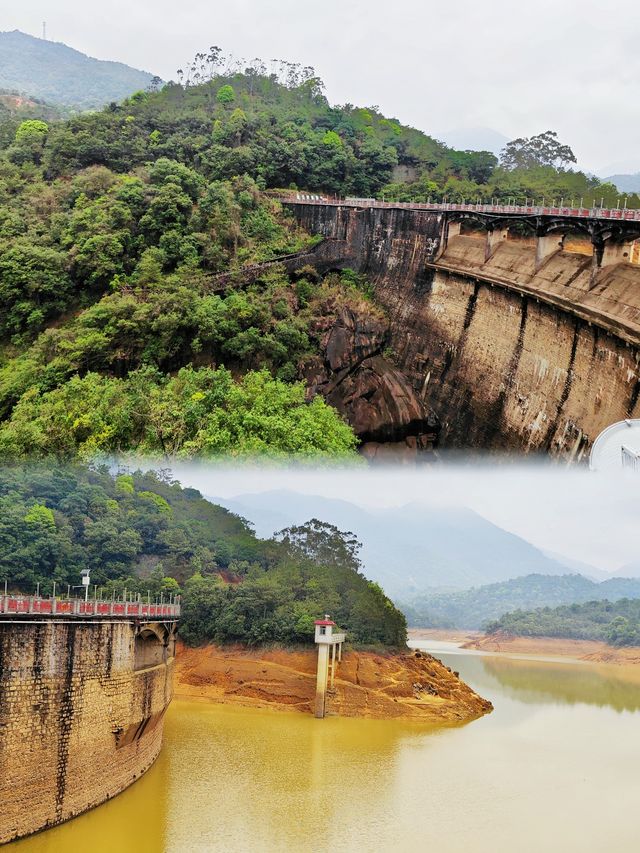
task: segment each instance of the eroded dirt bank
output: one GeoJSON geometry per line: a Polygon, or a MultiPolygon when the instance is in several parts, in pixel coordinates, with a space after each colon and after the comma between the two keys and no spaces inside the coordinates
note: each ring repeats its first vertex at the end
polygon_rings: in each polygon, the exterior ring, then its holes
{"type": "MultiPolygon", "coordinates": [[[[335,689],[328,699],[328,715],[411,719],[443,724],[468,721],[489,712],[493,705],[476,693],[438,660],[426,653],[386,654],[346,651],[336,673],[335,689]]],[[[251,650],[240,647],[208,646],[196,648],[180,647],[177,655],[175,675],[175,693],[177,697],[200,698],[217,702],[311,713],[315,694],[316,648],[307,650],[251,650]]]]}
{"type": "Polygon", "coordinates": [[[566,657],[597,663],[617,664],[625,666],[634,665],[640,666],[640,647],[628,647],[616,648],[599,641],[582,640],[563,638],[533,637],[517,637],[500,634],[494,635],[476,635],[462,644],[462,648],[511,654],[521,654],[566,657]]]}

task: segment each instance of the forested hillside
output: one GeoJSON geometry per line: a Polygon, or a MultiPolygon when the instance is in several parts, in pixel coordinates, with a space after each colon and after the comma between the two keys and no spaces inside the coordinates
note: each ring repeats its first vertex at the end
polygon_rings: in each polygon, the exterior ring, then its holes
{"type": "Polygon", "coordinates": [[[554,608],[545,608],[528,611],[517,610],[506,614],[487,625],[487,633],[492,634],[500,632],[515,636],[556,637],[595,640],[601,640],[615,646],[640,646],[640,599],[622,599],[616,602],[604,601],[593,601],[554,608]]]}
{"type": "Polygon", "coordinates": [[[148,86],[153,77],[150,73],[137,70],[119,62],[101,61],[90,57],[61,43],[34,37],[16,30],[9,32],[0,32],[0,88],[15,90],[24,95],[41,99],[53,104],[66,106],[81,110],[100,108],[111,101],[119,101],[138,89],[148,86]]]}
{"type": "Polygon", "coordinates": [[[395,192],[391,182],[401,174],[417,179],[406,191],[450,197],[466,193],[470,181],[485,194],[513,191],[512,179],[535,180],[541,169],[555,181],[586,181],[553,165],[540,166],[535,156],[561,162],[565,147],[552,140],[543,147],[518,143],[511,151],[509,165],[496,169],[494,155],[452,151],[428,136],[370,109],[331,106],[313,69],[280,63],[273,74],[258,61],[238,72],[214,49],[198,56],[181,80],[158,91],[137,92],[121,103],[62,122],[0,120],[0,446],[4,457],[46,456],[83,457],[128,450],[154,454],[285,453],[340,455],[352,453],[357,441],[344,421],[318,397],[308,406],[302,381],[308,360],[318,353],[321,335],[344,307],[371,314],[367,284],[349,273],[323,280],[310,268],[290,277],[280,266],[252,272],[247,268],[313,246],[310,236],[300,233],[265,190],[293,186],[343,194],[372,195],[395,192]]]}
{"type": "Polygon", "coordinates": [[[624,598],[640,598],[640,579],[613,578],[598,584],[578,574],[558,576],[534,574],[460,592],[421,595],[398,605],[406,616],[410,626],[430,628],[457,628],[478,629],[512,611],[571,604],[578,604],[597,600],[614,602],[624,598]]]}
{"type": "Polygon", "coordinates": [[[269,541],[258,540],[244,520],[202,498],[200,493],[154,472],[112,475],[106,471],[77,467],[5,467],[0,470],[0,583],[15,591],[33,593],[39,582],[41,593],[50,594],[56,581],[58,595],[80,583],[80,569],[87,568],[102,597],[151,592],[151,596],[184,593],[181,633],[187,642],[313,642],[313,620],[329,611],[354,642],[401,646],[405,644],[406,622],[377,585],[363,577],[358,554],[360,546],[352,535],[316,520],[284,531],[269,541]]]}

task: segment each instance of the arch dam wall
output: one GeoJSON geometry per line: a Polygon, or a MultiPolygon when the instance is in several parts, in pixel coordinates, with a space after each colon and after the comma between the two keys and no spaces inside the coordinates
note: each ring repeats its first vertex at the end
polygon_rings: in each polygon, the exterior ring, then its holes
{"type": "Polygon", "coordinates": [[[599,267],[591,256],[564,250],[560,238],[546,238],[542,253],[534,240],[509,239],[506,230],[484,236],[460,234],[460,227],[441,212],[395,208],[359,208],[335,205],[292,204],[290,208],[304,229],[331,239],[337,267],[350,267],[367,274],[374,286],[377,302],[387,310],[391,325],[391,343],[398,365],[441,421],[440,446],[542,452],[576,461],[585,456],[597,435],[612,422],[640,414],[640,267],[619,260],[612,245],[606,255],[613,261],[599,267]]]}
{"type": "Polygon", "coordinates": [[[55,825],[113,797],[139,778],[157,758],[162,743],[163,717],[172,696],[175,623],[139,624],[132,620],[29,619],[0,619],[0,844],[55,825]]]}

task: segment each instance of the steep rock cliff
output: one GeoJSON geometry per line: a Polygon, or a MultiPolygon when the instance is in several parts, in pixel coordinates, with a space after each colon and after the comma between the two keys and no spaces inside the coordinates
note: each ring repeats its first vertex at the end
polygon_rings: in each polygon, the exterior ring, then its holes
{"type": "Polygon", "coordinates": [[[316,331],[320,345],[320,355],[309,362],[305,370],[310,396],[322,394],[330,404],[343,414],[362,442],[361,449],[366,456],[399,459],[410,459],[433,448],[439,428],[438,422],[406,377],[384,353],[390,334],[389,322],[378,312],[362,304],[360,307],[344,306],[332,317],[330,310],[319,322],[316,331]]]}

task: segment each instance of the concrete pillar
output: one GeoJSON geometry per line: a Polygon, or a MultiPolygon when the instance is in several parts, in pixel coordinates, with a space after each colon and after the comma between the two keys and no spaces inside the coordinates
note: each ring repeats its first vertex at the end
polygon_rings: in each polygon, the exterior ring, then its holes
{"type": "Polygon", "coordinates": [[[500,244],[508,239],[508,228],[499,227],[492,230],[487,231],[485,247],[485,262],[491,258],[500,244]]]}
{"type": "Polygon", "coordinates": [[[607,267],[621,263],[630,262],[633,248],[633,240],[613,241],[611,238],[604,241],[600,261],[598,265],[601,268],[607,267]]]}
{"type": "Polygon", "coordinates": [[[324,718],[325,714],[325,710],[326,692],[328,676],[329,650],[328,644],[321,642],[318,646],[318,657],[317,676],[315,706],[315,718],[324,718]]]}
{"type": "Polygon", "coordinates": [[[556,233],[537,236],[536,249],[535,270],[538,271],[551,256],[562,250],[564,244],[565,234],[556,233]]]}
{"type": "Polygon", "coordinates": [[[448,222],[446,230],[446,240],[453,239],[461,234],[461,229],[462,223],[459,221],[455,221],[453,222],[448,222]]]}
{"type": "Polygon", "coordinates": [[[336,658],[336,644],[332,644],[332,652],[331,675],[331,688],[335,687],[334,686],[335,674],[336,658]]]}
{"type": "Polygon", "coordinates": [[[436,253],[435,260],[439,259],[445,252],[450,239],[460,235],[461,231],[461,222],[457,221],[450,221],[445,217],[442,221],[442,225],[440,235],[439,245],[436,253]]]}

